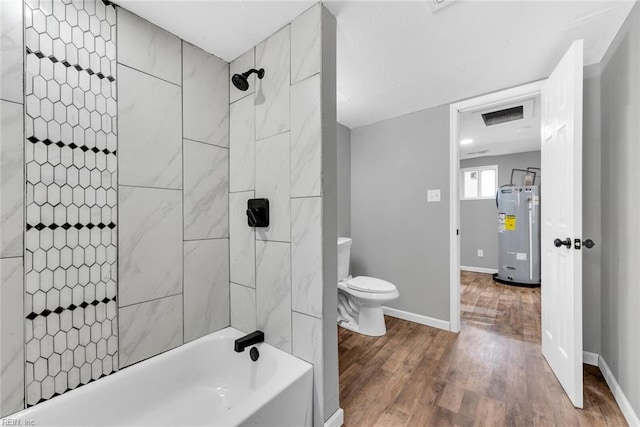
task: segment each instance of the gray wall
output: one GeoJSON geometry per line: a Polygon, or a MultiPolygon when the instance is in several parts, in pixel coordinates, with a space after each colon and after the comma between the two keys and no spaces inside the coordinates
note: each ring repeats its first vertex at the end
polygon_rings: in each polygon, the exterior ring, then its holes
{"type": "MultiPolygon", "coordinates": [[[[449,277],[448,270],[449,260],[448,217],[449,213],[448,198],[449,119],[448,106],[440,106],[352,130],[352,220],[352,236],[354,240],[352,251],[352,274],[379,277],[390,281],[398,286],[400,298],[389,305],[399,309],[447,321],[449,320],[449,277]],[[440,188],[442,192],[440,203],[426,203],[426,190],[440,188]]],[[[600,238],[600,144],[599,65],[584,68],[584,78],[583,203],[583,235],[598,242],[600,238]]],[[[600,247],[584,252],[583,274],[584,350],[594,352],[600,352],[600,247]]]]}
{"type": "Polygon", "coordinates": [[[640,79],[640,5],[636,4],[603,59],[601,80],[602,142],[602,335],[602,354],[636,413],[640,413],[640,377],[638,373],[638,361],[640,357],[640,342],[638,328],[640,322],[638,274],[640,227],[638,216],[640,209],[640,181],[637,165],[640,154],[640,79]]]}
{"type": "Polygon", "coordinates": [[[359,128],[351,131],[352,205],[352,245],[351,270],[353,275],[366,275],[388,280],[397,286],[401,297],[389,304],[395,308],[447,321],[449,320],[449,202],[449,105],[443,105],[359,128]],[[440,189],[442,202],[427,203],[427,189],[440,189]]]}
{"type": "MultiPolygon", "coordinates": [[[[600,112],[600,64],[584,67],[583,116],[583,239],[590,238],[596,242],[601,242],[601,163],[600,112]]],[[[600,278],[602,245],[598,244],[591,249],[583,250],[583,344],[584,350],[600,354],[601,349],[601,309],[600,305],[601,297],[601,282],[600,278]]]]}
{"type": "MultiPolygon", "coordinates": [[[[460,207],[460,231],[461,253],[461,266],[497,269],[498,263],[498,232],[495,199],[482,199],[480,200],[461,200],[460,207]],[[477,253],[478,249],[484,249],[484,257],[478,257],[477,253]]],[[[489,156],[463,160],[459,163],[461,168],[492,165],[498,165],[498,185],[509,184],[512,168],[526,169],[528,167],[540,167],[540,151],[533,151],[500,156],[489,156]]]]}
{"type": "Polygon", "coordinates": [[[351,130],[347,127],[338,123],[337,126],[337,194],[338,216],[338,236],[351,237],[351,130]]]}

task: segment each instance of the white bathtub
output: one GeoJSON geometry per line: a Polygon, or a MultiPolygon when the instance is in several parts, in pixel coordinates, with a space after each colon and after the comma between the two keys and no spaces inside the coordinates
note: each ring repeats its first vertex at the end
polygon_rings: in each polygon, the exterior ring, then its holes
{"type": "Polygon", "coordinates": [[[250,360],[249,349],[237,354],[233,349],[234,340],[245,334],[233,328],[227,328],[122,370],[109,376],[22,411],[6,418],[38,426],[71,425],[93,426],[156,425],[186,426],[191,425],[230,426],[307,426],[312,424],[312,365],[267,344],[258,344],[260,358],[255,362],[250,360]]]}

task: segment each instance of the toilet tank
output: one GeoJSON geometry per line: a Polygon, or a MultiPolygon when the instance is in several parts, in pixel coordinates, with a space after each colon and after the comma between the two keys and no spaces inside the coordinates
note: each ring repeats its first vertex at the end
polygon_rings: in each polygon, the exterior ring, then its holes
{"type": "Polygon", "coordinates": [[[352,239],[345,237],[339,237],[337,242],[338,248],[337,253],[338,251],[338,281],[345,279],[349,276],[350,250],[352,243],[352,239]]]}

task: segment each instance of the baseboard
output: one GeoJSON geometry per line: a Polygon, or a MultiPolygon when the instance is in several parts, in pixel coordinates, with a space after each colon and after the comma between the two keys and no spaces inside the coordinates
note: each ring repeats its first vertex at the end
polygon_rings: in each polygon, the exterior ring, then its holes
{"type": "Polygon", "coordinates": [[[389,307],[383,306],[383,310],[384,314],[394,317],[424,325],[433,327],[449,331],[450,329],[450,322],[421,315],[397,309],[389,307]]]}
{"type": "Polygon", "coordinates": [[[612,372],[611,371],[603,357],[599,357],[599,367],[611,391],[627,422],[631,426],[640,426],[640,419],[634,410],[612,372]]]}
{"type": "Polygon", "coordinates": [[[498,273],[497,269],[486,268],[480,267],[462,266],[461,265],[460,270],[465,271],[490,274],[498,273]]]}
{"type": "Polygon", "coordinates": [[[344,412],[342,408],[338,408],[338,410],[324,423],[324,427],[340,427],[343,425],[344,421],[344,412]]]}
{"type": "Polygon", "coordinates": [[[599,355],[596,353],[589,352],[585,351],[583,351],[583,363],[588,365],[595,366],[599,366],[599,355]]]}

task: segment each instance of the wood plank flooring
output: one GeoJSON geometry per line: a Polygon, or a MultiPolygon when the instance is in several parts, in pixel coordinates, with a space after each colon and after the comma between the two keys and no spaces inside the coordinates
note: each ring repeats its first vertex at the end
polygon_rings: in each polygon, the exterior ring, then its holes
{"type": "Polygon", "coordinates": [[[626,422],[598,368],[584,365],[585,398],[583,411],[574,408],[541,355],[540,342],[540,289],[518,288],[493,282],[490,275],[462,272],[462,332],[457,334],[386,316],[387,334],[378,338],[362,336],[339,327],[340,403],[345,412],[345,426],[441,426],[454,425],[477,426],[625,426],[626,422]]]}

